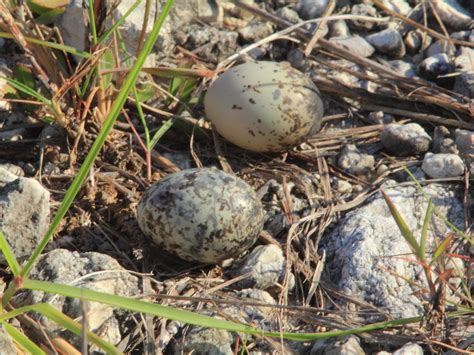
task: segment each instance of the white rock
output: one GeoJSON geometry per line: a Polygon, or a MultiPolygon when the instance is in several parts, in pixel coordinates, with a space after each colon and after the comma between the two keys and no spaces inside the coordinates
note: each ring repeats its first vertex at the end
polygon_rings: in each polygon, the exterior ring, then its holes
{"type": "MultiPolygon", "coordinates": [[[[363,3],[352,6],[351,10],[351,14],[354,15],[370,17],[379,17],[377,10],[374,6],[367,4],[363,3]]],[[[357,29],[366,30],[370,30],[376,26],[376,22],[361,20],[352,20],[349,22],[352,28],[353,27],[357,29]]]]}
{"type": "Polygon", "coordinates": [[[417,344],[415,343],[411,343],[411,342],[406,344],[401,348],[392,353],[394,354],[392,355],[423,355],[424,353],[423,348],[417,344]]]}
{"type": "Polygon", "coordinates": [[[431,138],[419,124],[415,123],[410,123],[405,125],[397,124],[390,124],[385,126],[381,134],[381,143],[390,152],[399,156],[406,156],[417,155],[426,152],[429,148],[431,138]]]}
{"type": "MultiPolygon", "coordinates": [[[[22,259],[29,256],[41,239],[48,228],[50,211],[49,198],[49,191],[44,188],[39,182],[32,178],[25,178],[16,176],[4,169],[0,168],[0,227],[13,250],[16,257],[22,259]]],[[[3,254],[0,254],[0,261],[5,261],[3,254]]]]}
{"type": "Polygon", "coordinates": [[[273,286],[277,283],[284,274],[285,268],[285,259],[281,248],[275,245],[264,245],[258,246],[243,261],[243,265],[233,272],[234,275],[243,275],[250,272],[251,274],[248,278],[239,282],[239,286],[246,288],[251,287],[264,290],[273,286]]]}
{"type": "Polygon", "coordinates": [[[407,62],[403,60],[392,60],[394,61],[389,61],[390,66],[400,75],[408,78],[412,78],[416,76],[416,68],[414,64],[407,62]]]}
{"type": "Polygon", "coordinates": [[[337,20],[335,21],[330,21],[328,24],[330,37],[340,37],[344,38],[345,37],[350,37],[351,35],[350,31],[345,20],[337,20]]]}
{"type": "Polygon", "coordinates": [[[233,340],[232,335],[226,330],[210,328],[192,327],[184,336],[176,340],[176,343],[173,350],[173,354],[177,355],[194,353],[195,354],[226,355],[233,355],[234,353],[231,347],[233,340]]]}
{"type": "Polygon", "coordinates": [[[354,145],[345,145],[341,151],[338,158],[338,166],[345,170],[351,174],[358,175],[363,175],[368,173],[372,171],[374,167],[375,161],[373,156],[368,154],[363,153],[354,145]]]}
{"type": "MultiPolygon", "coordinates": [[[[382,308],[395,317],[410,317],[424,314],[423,302],[429,299],[429,294],[419,294],[419,287],[404,280],[410,280],[419,285],[426,286],[425,278],[419,264],[405,260],[414,257],[408,244],[402,236],[397,225],[381,195],[377,194],[364,205],[346,214],[334,231],[323,237],[321,244],[327,251],[327,271],[334,282],[347,294],[353,297],[359,297],[368,302],[382,308]]],[[[419,238],[428,202],[416,187],[407,186],[403,187],[385,187],[385,191],[400,212],[416,238],[419,238]]],[[[433,198],[433,202],[442,217],[445,216],[450,222],[459,227],[463,225],[463,212],[462,191],[443,185],[431,184],[424,187],[424,191],[433,198]]],[[[448,230],[443,219],[433,216],[433,229],[437,235],[429,234],[427,240],[427,250],[429,256],[448,230]]]]}
{"type": "Polygon", "coordinates": [[[471,174],[474,174],[474,133],[473,131],[457,129],[455,132],[455,141],[460,153],[460,156],[464,159],[468,166],[471,174]]]}
{"type": "Polygon", "coordinates": [[[422,168],[425,173],[432,178],[440,178],[455,177],[463,174],[465,169],[464,163],[460,157],[456,154],[442,153],[435,154],[431,153],[427,153],[424,158],[422,165],[422,168]]]}
{"type": "Polygon", "coordinates": [[[429,57],[443,53],[445,53],[449,55],[453,55],[456,49],[456,48],[453,44],[446,40],[438,40],[429,46],[426,51],[425,56],[429,57]]]}
{"type": "Polygon", "coordinates": [[[399,32],[393,29],[386,29],[380,32],[372,34],[366,37],[366,40],[380,52],[386,54],[399,58],[404,56],[406,52],[404,43],[402,38],[399,32]]]}
{"type": "MultiPolygon", "coordinates": [[[[94,252],[81,253],[73,252],[63,249],[56,249],[40,257],[39,261],[30,274],[33,279],[86,288],[91,290],[128,297],[137,296],[140,292],[140,283],[137,277],[130,274],[114,259],[107,255],[94,252]]],[[[121,339],[118,322],[110,319],[115,317],[113,307],[95,302],[86,302],[87,320],[90,329],[99,333],[104,340],[117,344],[121,339]]],[[[79,322],[82,315],[81,301],[80,300],[37,291],[29,291],[15,296],[15,302],[20,305],[33,304],[44,302],[50,303],[55,307],[74,319],[78,318],[79,322]]],[[[38,316],[48,329],[62,334],[62,327],[44,317],[38,316]]],[[[72,338],[74,342],[80,343],[80,338],[72,338]]]]}

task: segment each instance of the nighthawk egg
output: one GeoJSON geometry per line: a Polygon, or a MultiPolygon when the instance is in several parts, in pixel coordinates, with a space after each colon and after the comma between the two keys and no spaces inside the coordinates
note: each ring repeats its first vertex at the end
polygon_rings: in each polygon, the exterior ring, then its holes
{"type": "Polygon", "coordinates": [[[146,191],[139,203],[137,211],[137,220],[142,231],[164,250],[179,257],[184,260],[203,263],[216,263],[227,258],[235,256],[249,248],[255,243],[263,227],[264,212],[260,201],[251,187],[241,179],[216,169],[203,168],[185,170],[167,176],[156,183],[146,191]]]}
{"type": "Polygon", "coordinates": [[[323,112],[323,106],[318,89],[310,79],[287,63],[263,62],[247,63],[236,66],[228,70],[217,79],[210,87],[205,95],[204,104],[207,117],[213,124],[218,133],[226,139],[236,145],[249,150],[265,152],[282,151],[298,145],[320,129],[323,112]]]}

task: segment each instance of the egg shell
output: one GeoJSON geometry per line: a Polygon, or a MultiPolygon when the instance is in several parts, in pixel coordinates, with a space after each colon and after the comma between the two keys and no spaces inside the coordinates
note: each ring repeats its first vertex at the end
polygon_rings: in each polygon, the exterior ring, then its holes
{"type": "Polygon", "coordinates": [[[320,129],[323,112],[323,106],[318,89],[310,79],[285,62],[262,62],[240,64],[228,70],[217,79],[209,88],[204,99],[204,106],[207,117],[213,124],[218,133],[226,139],[236,145],[249,150],[262,152],[283,151],[300,144],[320,129]]]}
{"type": "Polygon", "coordinates": [[[263,227],[264,210],[254,191],[245,181],[233,175],[215,169],[203,168],[185,170],[169,175],[153,185],[147,190],[138,204],[137,213],[137,219],[141,230],[155,242],[160,248],[185,260],[202,263],[215,263],[237,255],[251,247],[256,241],[263,227]]]}

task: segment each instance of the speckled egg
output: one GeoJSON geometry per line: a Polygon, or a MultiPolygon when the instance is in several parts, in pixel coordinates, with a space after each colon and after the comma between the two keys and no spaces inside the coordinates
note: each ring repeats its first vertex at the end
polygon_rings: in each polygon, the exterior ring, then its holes
{"type": "Polygon", "coordinates": [[[207,117],[213,124],[218,133],[226,139],[236,145],[249,150],[262,152],[283,151],[300,144],[320,129],[323,112],[323,106],[318,89],[312,81],[303,74],[284,62],[280,63],[263,61],[254,63],[247,63],[236,66],[228,70],[217,79],[210,87],[205,95],[204,104],[207,117]]]}
{"type": "Polygon", "coordinates": [[[263,221],[264,215],[263,208],[253,189],[244,181],[230,174],[214,169],[203,168],[185,170],[169,175],[153,185],[146,191],[139,203],[137,211],[137,220],[142,231],[164,250],[179,257],[184,260],[203,263],[216,263],[225,259],[235,256],[249,248],[255,243],[263,227],[263,221]]]}

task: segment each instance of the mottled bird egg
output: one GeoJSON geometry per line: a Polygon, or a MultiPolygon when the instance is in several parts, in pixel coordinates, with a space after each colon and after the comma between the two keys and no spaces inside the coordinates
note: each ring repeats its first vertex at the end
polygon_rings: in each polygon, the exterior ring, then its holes
{"type": "Polygon", "coordinates": [[[249,150],[262,152],[283,151],[300,144],[320,129],[323,112],[323,104],[321,100],[319,91],[311,79],[284,62],[280,63],[263,61],[254,63],[247,63],[236,66],[228,70],[217,79],[209,88],[204,99],[205,110],[207,117],[213,124],[218,133],[226,139],[236,145],[249,150]]]}
{"type": "Polygon", "coordinates": [[[142,231],[164,250],[179,257],[184,260],[202,263],[215,263],[237,255],[251,247],[256,241],[263,227],[264,214],[262,204],[251,187],[241,179],[216,169],[203,168],[185,170],[167,176],[150,187],[145,193],[139,203],[137,211],[137,220],[142,231]]]}

